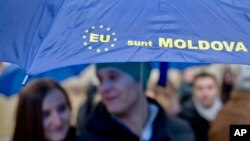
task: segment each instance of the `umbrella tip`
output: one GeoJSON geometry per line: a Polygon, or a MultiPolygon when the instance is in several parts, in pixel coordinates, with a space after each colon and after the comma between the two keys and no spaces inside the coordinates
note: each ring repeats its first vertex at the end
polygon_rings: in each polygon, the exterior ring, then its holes
{"type": "Polygon", "coordinates": [[[22,82],[22,86],[25,86],[26,85],[29,78],[29,75],[27,73],[22,82]]]}

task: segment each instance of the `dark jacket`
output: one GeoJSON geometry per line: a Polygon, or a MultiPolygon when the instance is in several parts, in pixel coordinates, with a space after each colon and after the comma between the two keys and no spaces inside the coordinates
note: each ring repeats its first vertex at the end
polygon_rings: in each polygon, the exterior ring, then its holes
{"type": "Polygon", "coordinates": [[[179,117],[185,120],[192,126],[193,130],[195,133],[196,141],[207,141],[208,139],[208,135],[210,124],[210,122],[205,119],[199,115],[199,114],[196,109],[192,100],[191,98],[189,101],[184,104],[182,110],[179,115],[179,117]]]}
{"type": "Polygon", "coordinates": [[[71,127],[68,132],[66,137],[64,141],[75,141],[76,139],[76,132],[75,128],[71,127]]]}
{"type": "MultiPolygon", "coordinates": [[[[139,141],[139,137],[133,133],[126,127],[112,118],[110,114],[107,111],[103,104],[99,104],[95,110],[94,114],[93,115],[91,119],[87,122],[85,130],[82,135],[78,138],[78,141],[139,141]]],[[[156,105],[159,107],[159,111],[157,116],[153,123],[153,131],[152,140],[150,141],[194,141],[194,138],[193,133],[191,129],[187,123],[179,119],[175,118],[171,118],[167,117],[164,111],[160,108],[158,104],[156,105]]]]}

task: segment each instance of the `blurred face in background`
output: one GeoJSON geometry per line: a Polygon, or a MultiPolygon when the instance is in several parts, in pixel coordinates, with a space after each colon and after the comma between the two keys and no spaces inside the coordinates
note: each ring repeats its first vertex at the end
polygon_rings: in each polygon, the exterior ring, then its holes
{"type": "Polygon", "coordinates": [[[99,70],[98,69],[97,75],[100,81],[99,90],[100,93],[102,97],[102,100],[108,111],[112,114],[124,114],[134,107],[133,105],[134,105],[138,102],[140,95],[140,84],[132,77],[128,74],[115,68],[109,67],[105,68],[103,68],[99,70]]]}
{"type": "Polygon", "coordinates": [[[223,79],[225,80],[223,80],[225,84],[229,84],[233,85],[235,82],[235,77],[233,73],[230,69],[227,69],[224,73],[224,78],[223,79]]]}
{"type": "Polygon", "coordinates": [[[70,110],[69,106],[66,101],[66,99],[62,93],[61,91],[55,89],[50,92],[45,97],[42,104],[43,120],[43,126],[46,139],[50,141],[62,141],[66,138],[68,130],[69,130],[70,126],[70,110]]]}
{"type": "Polygon", "coordinates": [[[203,107],[208,108],[210,107],[218,96],[219,92],[219,88],[218,85],[214,79],[210,77],[206,76],[205,77],[201,77],[197,78],[194,82],[193,89],[193,95],[194,97],[203,107]]]}
{"type": "Polygon", "coordinates": [[[195,73],[194,74],[194,69],[190,68],[188,68],[184,70],[182,77],[182,81],[183,83],[192,84],[193,82],[194,77],[195,73]]]}

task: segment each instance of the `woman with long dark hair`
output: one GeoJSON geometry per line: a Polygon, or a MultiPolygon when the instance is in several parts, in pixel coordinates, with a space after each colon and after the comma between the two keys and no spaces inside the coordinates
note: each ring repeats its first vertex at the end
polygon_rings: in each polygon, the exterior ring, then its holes
{"type": "Polygon", "coordinates": [[[58,83],[53,80],[49,79],[39,79],[41,80],[36,80],[32,82],[24,88],[22,90],[20,93],[20,97],[17,109],[16,120],[16,125],[14,134],[13,141],[75,141],[75,131],[70,125],[70,119],[71,107],[69,99],[65,91],[58,83]]]}

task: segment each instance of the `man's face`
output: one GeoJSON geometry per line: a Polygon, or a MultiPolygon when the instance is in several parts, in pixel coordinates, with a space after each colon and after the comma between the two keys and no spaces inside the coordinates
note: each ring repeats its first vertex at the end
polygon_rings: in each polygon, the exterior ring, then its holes
{"type": "Polygon", "coordinates": [[[218,95],[219,89],[217,85],[217,84],[213,78],[209,77],[201,77],[197,79],[196,79],[194,83],[193,91],[193,95],[203,107],[208,108],[211,106],[218,95]]]}
{"type": "Polygon", "coordinates": [[[97,75],[100,81],[99,90],[100,93],[102,97],[102,100],[108,111],[112,114],[124,114],[130,110],[138,101],[140,96],[140,84],[136,81],[128,74],[115,68],[109,67],[98,70],[97,75]]]}

